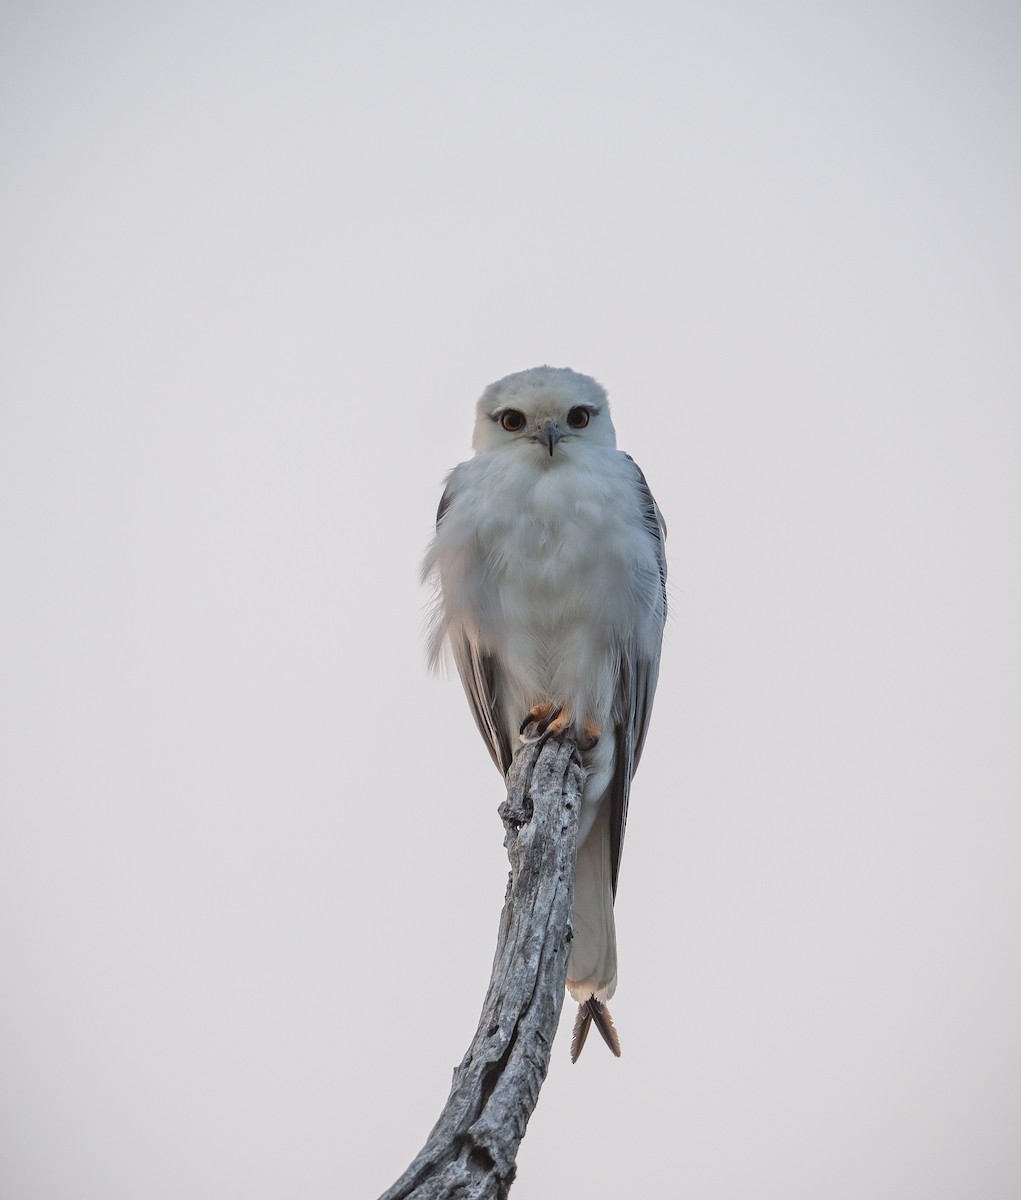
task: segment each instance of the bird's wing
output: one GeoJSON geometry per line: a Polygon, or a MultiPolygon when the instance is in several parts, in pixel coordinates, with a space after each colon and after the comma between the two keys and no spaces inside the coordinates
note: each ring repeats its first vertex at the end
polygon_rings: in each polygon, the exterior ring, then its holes
{"type": "MultiPolygon", "coordinates": [[[[455,665],[469,701],[475,721],[497,767],[505,776],[510,767],[512,752],[498,698],[499,694],[498,682],[499,666],[494,656],[480,652],[468,637],[451,640],[451,650],[455,665]]],[[[438,528],[454,498],[454,488],[449,482],[439,502],[436,523],[438,528]]]]}
{"type": "MultiPolygon", "coordinates": [[[[659,651],[652,657],[641,655],[626,647],[622,649],[615,708],[616,718],[614,772],[609,789],[611,845],[612,887],[615,896],[626,823],[630,784],[640,759],[649,721],[659,673],[659,651]]],[[[644,534],[654,540],[659,573],[660,623],[665,623],[667,601],[666,594],[665,523],[641,470],[634,464],[644,534]]]]}
{"type": "Polygon", "coordinates": [[[480,653],[467,637],[452,646],[453,658],[466,693],[477,725],[498,768],[506,776],[511,764],[512,752],[498,700],[498,663],[494,656],[480,653]]]}

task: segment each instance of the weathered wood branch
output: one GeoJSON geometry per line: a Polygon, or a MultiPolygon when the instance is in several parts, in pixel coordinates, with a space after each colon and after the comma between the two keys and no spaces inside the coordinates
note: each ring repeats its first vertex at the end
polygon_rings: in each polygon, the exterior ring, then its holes
{"type": "Polygon", "coordinates": [[[511,870],[489,986],[475,1036],[460,1065],[455,1069],[449,1098],[423,1149],[382,1200],[503,1200],[514,1180],[516,1153],[544,1081],[563,1003],[570,942],[578,818],[584,775],[574,744],[550,739],[542,744],[522,745],[514,757],[507,779],[508,795],[500,809],[511,870]]]}

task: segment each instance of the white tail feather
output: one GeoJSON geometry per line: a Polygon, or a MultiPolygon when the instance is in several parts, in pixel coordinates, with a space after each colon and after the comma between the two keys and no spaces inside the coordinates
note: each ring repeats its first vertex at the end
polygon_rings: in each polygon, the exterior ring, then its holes
{"type": "Polygon", "coordinates": [[[567,988],[574,999],[582,1003],[593,997],[604,1002],[613,996],[617,980],[617,963],[610,854],[609,804],[603,803],[590,831],[578,850],[575,879],[572,950],[568,970],[567,988]]]}

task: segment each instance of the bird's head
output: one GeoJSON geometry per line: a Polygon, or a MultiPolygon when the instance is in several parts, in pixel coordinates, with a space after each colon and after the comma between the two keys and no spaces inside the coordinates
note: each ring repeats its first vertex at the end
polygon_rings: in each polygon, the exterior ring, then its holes
{"type": "Polygon", "coordinates": [[[550,460],[568,452],[572,443],[613,449],[616,444],[615,432],[610,415],[606,392],[594,379],[565,368],[541,366],[507,376],[488,387],[478,402],[473,444],[476,454],[513,446],[524,453],[535,452],[550,460]]]}

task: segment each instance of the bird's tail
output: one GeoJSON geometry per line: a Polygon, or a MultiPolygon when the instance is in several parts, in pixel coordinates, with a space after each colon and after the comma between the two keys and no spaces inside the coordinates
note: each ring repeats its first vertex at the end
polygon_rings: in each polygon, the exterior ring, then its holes
{"type": "Polygon", "coordinates": [[[594,1022],[604,1041],[614,1055],[620,1057],[621,1051],[619,1039],[609,1011],[606,1005],[592,997],[587,1002],[580,1004],[573,1031],[571,1046],[571,1062],[576,1062],[585,1044],[590,1028],[594,1022]]]}
{"type": "Polygon", "coordinates": [[[603,803],[590,831],[578,848],[575,877],[572,950],[568,969],[567,988],[581,1006],[575,1026],[572,1048],[572,1062],[578,1058],[593,1021],[612,1052],[619,1056],[620,1045],[605,1002],[612,997],[618,980],[611,866],[610,805],[603,803]]]}

